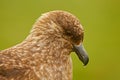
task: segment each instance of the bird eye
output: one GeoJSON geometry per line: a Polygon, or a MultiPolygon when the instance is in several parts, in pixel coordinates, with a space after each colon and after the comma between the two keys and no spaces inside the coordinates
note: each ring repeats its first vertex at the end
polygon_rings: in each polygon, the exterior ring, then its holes
{"type": "Polygon", "coordinates": [[[71,36],[72,34],[70,31],[66,31],[66,34],[67,36],[71,36]]]}

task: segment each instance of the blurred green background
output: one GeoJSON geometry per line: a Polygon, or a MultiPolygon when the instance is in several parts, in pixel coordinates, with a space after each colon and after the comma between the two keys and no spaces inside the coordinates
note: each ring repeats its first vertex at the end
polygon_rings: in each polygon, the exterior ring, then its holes
{"type": "Polygon", "coordinates": [[[83,25],[85,30],[85,34],[84,45],[89,55],[90,59],[90,61],[88,65],[84,67],[81,62],[78,58],[74,53],[72,53],[73,65],[73,80],[120,80],[120,0],[59,0],[31,0],[0,0],[0,50],[10,47],[20,42],[25,39],[37,18],[43,13],[48,11],[55,10],[65,10],[70,12],[78,17],[83,25]]]}

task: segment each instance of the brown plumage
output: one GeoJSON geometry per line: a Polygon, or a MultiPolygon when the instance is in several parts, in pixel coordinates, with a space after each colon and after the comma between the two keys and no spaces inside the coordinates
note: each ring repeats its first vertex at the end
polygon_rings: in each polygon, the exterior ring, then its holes
{"type": "Polygon", "coordinates": [[[0,51],[0,80],[72,80],[72,64],[70,54],[70,52],[75,51],[77,54],[80,60],[86,65],[88,61],[88,59],[87,55],[82,46],[83,36],[84,32],[82,26],[77,18],[71,14],[67,12],[58,10],[57,11],[53,11],[43,14],[35,23],[29,35],[24,41],[17,45],[7,49],[0,51]]]}

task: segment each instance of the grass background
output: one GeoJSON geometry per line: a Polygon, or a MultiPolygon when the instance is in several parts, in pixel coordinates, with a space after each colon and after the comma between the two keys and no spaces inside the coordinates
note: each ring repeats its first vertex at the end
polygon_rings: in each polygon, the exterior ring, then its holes
{"type": "Polygon", "coordinates": [[[85,34],[84,45],[89,55],[90,59],[89,63],[85,68],[74,53],[72,53],[73,65],[73,80],[120,80],[120,1],[118,0],[59,0],[9,0],[0,0],[0,50],[10,47],[20,42],[25,39],[25,38],[29,33],[29,32],[32,27],[32,26],[35,21],[42,13],[53,10],[65,10],[70,12],[77,16],[80,20],[85,30],[85,34]]]}

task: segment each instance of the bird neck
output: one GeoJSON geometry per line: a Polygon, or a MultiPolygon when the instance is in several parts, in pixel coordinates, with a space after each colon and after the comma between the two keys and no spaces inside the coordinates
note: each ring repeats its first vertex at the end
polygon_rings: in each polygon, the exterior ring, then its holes
{"type": "MultiPolygon", "coordinates": [[[[68,41],[64,39],[59,36],[53,35],[55,34],[42,34],[38,36],[36,36],[30,37],[30,36],[27,38],[23,44],[25,44],[22,46],[28,46],[28,47],[33,54],[38,53],[40,54],[38,55],[47,56],[45,55],[50,56],[57,59],[60,58],[62,58],[62,56],[68,56],[70,54],[72,47],[71,43],[68,41]]],[[[46,58],[45,56],[44,58],[46,58]]]]}

